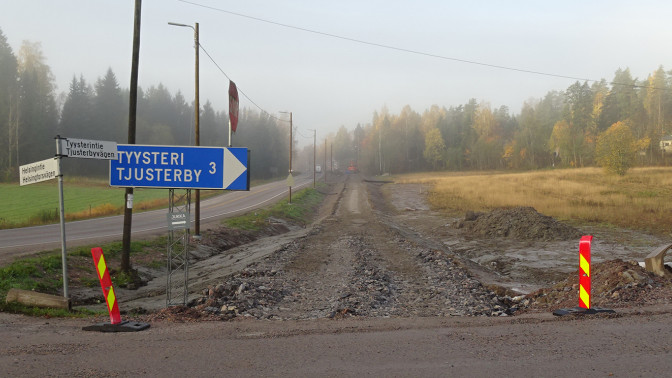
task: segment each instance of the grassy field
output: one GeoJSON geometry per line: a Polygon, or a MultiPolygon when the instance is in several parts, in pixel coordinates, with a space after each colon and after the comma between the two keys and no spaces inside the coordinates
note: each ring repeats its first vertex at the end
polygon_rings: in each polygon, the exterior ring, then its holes
{"type": "MultiPolygon", "coordinates": [[[[3,210],[0,214],[0,228],[9,228],[58,222],[58,188],[56,179],[51,181],[24,186],[0,183],[0,192],[3,210]]],[[[64,181],[64,205],[67,220],[73,220],[118,214],[123,213],[124,199],[124,188],[111,188],[106,180],[96,180],[71,178],[64,181]]],[[[168,206],[168,189],[143,189],[139,188],[134,191],[134,211],[140,211],[168,206]]],[[[202,191],[202,197],[207,197],[207,191],[202,191]]]]}
{"type": "Polygon", "coordinates": [[[448,173],[430,173],[403,175],[396,178],[398,183],[421,183],[430,185],[429,201],[434,208],[446,212],[463,212],[467,210],[485,210],[521,206],[531,206],[541,213],[560,219],[578,222],[595,222],[665,234],[669,234],[672,223],[672,168],[632,168],[624,177],[608,175],[598,168],[550,170],[519,173],[488,172],[448,173]]]}

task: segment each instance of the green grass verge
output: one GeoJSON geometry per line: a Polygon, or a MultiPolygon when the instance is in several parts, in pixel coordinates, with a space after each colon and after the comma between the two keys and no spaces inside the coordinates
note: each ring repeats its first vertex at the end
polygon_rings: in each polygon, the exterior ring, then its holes
{"type": "MultiPolygon", "coordinates": [[[[62,288],[62,269],[61,256],[52,252],[44,256],[17,261],[6,267],[0,268],[0,297],[5,298],[9,290],[13,288],[25,290],[32,290],[47,294],[58,295],[58,288],[62,288]]],[[[3,299],[0,303],[0,312],[20,313],[32,316],[49,317],[84,317],[95,315],[95,313],[85,309],[69,311],[65,309],[44,308],[29,306],[14,302],[6,303],[3,299]]]]}
{"type": "MultiPolygon", "coordinates": [[[[0,267],[0,298],[6,298],[8,291],[13,288],[55,295],[62,295],[61,290],[63,286],[62,271],[62,258],[59,250],[52,250],[35,257],[16,261],[6,267],[0,267]]],[[[99,283],[91,255],[91,246],[75,247],[68,253],[69,285],[77,284],[87,287],[99,287],[99,283]],[[77,272],[76,284],[71,274],[77,272]]],[[[79,309],[71,311],[27,306],[17,303],[6,303],[3,299],[0,303],[0,311],[24,314],[34,316],[61,317],[79,317],[93,315],[97,313],[83,309],[79,309]]],[[[131,259],[139,259],[150,250],[160,248],[165,248],[166,238],[162,237],[146,241],[132,241],[131,246],[131,259]]],[[[122,242],[113,242],[102,246],[109,266],[112,261],[120,259],[122,242]]],[[[112,274],[113,285],[117,287],[125,286],[131,278],[121,273],[112,274]]]]}
{"type": "Polygon", "coordinates": [[[315,189],[310,188],[299,191],[292,196],[292,203],[290,204],[286,198],[269,208],[265,209],[260,209],[250,213],[234,218],[225,219],[222,223],[228,227],[246,230],[255,231],[262,228],[269,218],[278,218],[287,220],[301,224],[307,224],[309,221],[308,216],[323,199],[324,195],[315,189]]]}

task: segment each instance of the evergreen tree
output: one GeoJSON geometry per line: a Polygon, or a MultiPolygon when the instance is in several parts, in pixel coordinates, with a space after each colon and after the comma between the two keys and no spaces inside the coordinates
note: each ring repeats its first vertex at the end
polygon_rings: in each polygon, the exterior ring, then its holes
{"type": "Polygon", "coordinates": [[[18,164],[21,165],[53,157],[55,153],[55,145],[54,138],[57,132],[58,116],[54,94],[54,79],[42,53],[40,44],[24,41],[20,49],[18,63],[19,70],[18,143],[18,164]]]}
{"type": "Polygon", "coordinates": [[[18,170],[16,159],[16,120],[18,99],[17,82],[17,60],[1,29],[0,30],[0,181],[9,179],[17,174],[18,170]]]}
{"type": "Polygon", "coordinates": [[[128,107],[124,107],[124,103],[117,79],[111,68],[108,68],[105,76],[98,79],[95,85],[95,97],[93,100],[92,127],[96,132],[98,139],[102,140],[115,141],[119,143],[125,143],[127,140],[127,134],[126,123],[128,119],[128,107]]]}

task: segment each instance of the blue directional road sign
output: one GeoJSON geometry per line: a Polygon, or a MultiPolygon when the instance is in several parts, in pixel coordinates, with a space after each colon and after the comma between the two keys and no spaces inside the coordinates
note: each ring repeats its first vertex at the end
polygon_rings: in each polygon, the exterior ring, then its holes
{"type": "Polygon", "coordinates": [[[110,161],[110,186],[117,187],[140,187],[153,188],[249,190],[248,153],[247,148],[239,148],[171,146],[127,145],[118,144],[117,149],[117,159],[110,161]]]}

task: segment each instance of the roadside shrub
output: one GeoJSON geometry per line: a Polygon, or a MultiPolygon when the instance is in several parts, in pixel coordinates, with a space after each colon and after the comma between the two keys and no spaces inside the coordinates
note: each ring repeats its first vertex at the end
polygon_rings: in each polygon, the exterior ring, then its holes
{"type": "Polygon", "coordinates": [[[40,224],[44,224],[53,223],[59,221],[59,209],[41,209],[34,215],[30,218],[29,222],[31,225],[40,224]]]}
{"type": "Polygon", "coordinates": [[[636,142],[629,126],[623,122],[617,122],[598,137],[596,149],[596,156],[598,164],[607,172],[624,176],[630,167],[631,168],[635,160],[635,156],[637,149],[636,142]]]}

